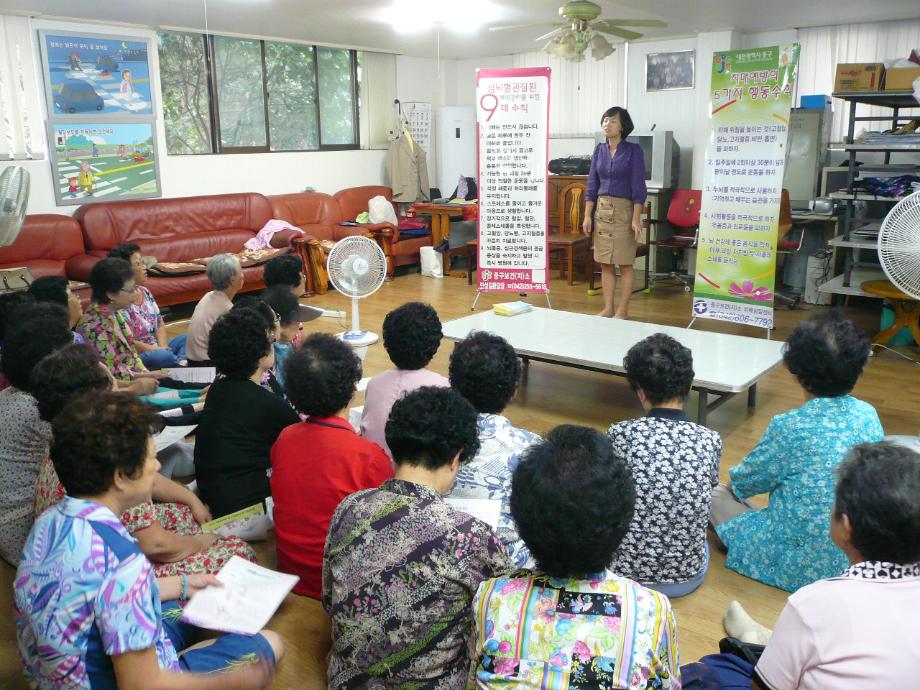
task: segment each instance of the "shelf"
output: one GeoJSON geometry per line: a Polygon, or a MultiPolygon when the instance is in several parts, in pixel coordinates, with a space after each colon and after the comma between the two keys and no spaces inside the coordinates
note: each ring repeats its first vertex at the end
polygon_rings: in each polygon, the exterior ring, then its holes
{"type": "Polygon", "coordinates": [[[845,151],[884,152],[911,152],[913,151],[920,152],[920,142],[913,143],[893,144],[843,144],[841,148],[845,151]]]}
{"type": "Polygon", "coordinates": [[[887,278],[881,269],[858,268],[854,268],[851,273],[850,287],[843,287],[844,275],[842,274],[838,275],[819,286],[818,291],[822,293],[870,297],[882,299],[876,295],[871,295],[863,291],[860,286],[864,282],[871,280],[883,280],[887,278]]]}
{"type": "Polygon", "coordinates": [[[877,249],[878,244],[877,239],[868,239],[856,238],[851,233],[851,239],[846,240],[843,235],[839,235],[827,241],[827,245],[838,247],[846,247],[860,249],[877,249]]]}
{"type": "Polygon", "coordinates": [[[895,203],[900,201],[910,195],[895,197],[888,197],[875,195],[861,192],[851,193],[844,191],[832,192],[826,196],[833,199],[848,200],[857,200],[874,201],[895,203]]]}
{"type": "Polygon", "coordinates": [[[899,91],[863,92],[838,92],[832,93],[833,97],[852,102],[861,103],[869,105],[891,107],[891,108],[916,107],[920,107],[920,103],[916,101],[911,90],[899,91]]]}

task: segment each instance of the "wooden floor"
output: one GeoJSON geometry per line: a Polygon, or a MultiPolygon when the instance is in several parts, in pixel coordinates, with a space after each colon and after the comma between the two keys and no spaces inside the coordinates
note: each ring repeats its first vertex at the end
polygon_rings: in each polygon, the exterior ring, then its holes
{"type": "MultiPolygon", "coordinates": [[[[585,424],[604,431],[611,422],[640,415],[642,411],[623,378],[532,362],[527,382],[506,412],[513,423],[541,434],[562,422],[585,424]]],[[[695,593],[674,601],[682,662],[689,662],[714,651],[722,635],[722,616],[731,599],[740,600],[754,617],[771,627],[786,600],[786,593],[758,583],[725,569],[723,556],[713,548],[712,562],[704,584],[695,593]]],[[[289,653],[280,665],[272,688],[324,688],[323,656],[328,645],[328,625],[317,601],[290,595],[269,626],[283,636],[289,653]]],[[[803,404],[802,390],[782,367],[768,374],[758,388],[757,409],[749,410],[742,394],[710,414],[708,424],[723,436],[722,476],[753,447],[773,415],[803,404]]],[[[920,407],[920,368],[889,353],[871,358],[854,395],[876,406],[887,434],[916,434],[920,428],[917,412],[920,407]]],[[[457,275],[438,280],[412,274],[401,276],[361,303],[361,325],[379,333],[385,313],[408,300],[431,302],[444,321],[468,314],[476,292],[457,275]]],[[[660,287],[653,293],[637,293],[630,308],[631,319],[682,327],[690,321],[691,297],[678,288],[660,287]]],[[[10,605],[14,569],[0,563],[0,628],[0,688],[26,687],[21,677],[10,605]]],[[[551,298],[555,309],[595,314],[601,307],[601,296],[587,297],[583,281],[571,287],[554,279],[551,298]]],[[[793,311],[777,309],[774,338],[784,340],[797,322],[823,307],[804,306],[793,311]]],[[[867,331],[876,332],[879,321],[879,302],[869,301],[848,308],[846,313],[867,331]]],[[[391,366],[380,343],[369,350],[365,363],[365,375],[375,374],[391,366]]],[[[762,338],[764,330],[706,321],[694,327],[762,338]]],[[[304,301],[325,308],[350,310],[348,301],[335,292],[304,301]]],[[[445,342],[430,367],[446,376],[451,345],[445,342]]],[[[308,324],[308,330],[341,331],[342,327],[336,319],[324,318],[308,324]]],[[[513,294],[484,295],[477,308],[486,309],[493,303],[518,298],[513,294]]],[[[257,547],[262,564],[274,566],[273,544],[265,543],[257,547]]],[[[184,330],[182,323],[169,326],[171,336],[184,330]]],[[[545,306],[544,296],[529,297],[536,306],[545,306]]],[[[184,309],[174,313],[174,317],[184,316],[184,309]]],[[[917,356],[917,349],[902,350],[917,356]]],[[[360,393],[354,404],[363,402],[360,393]]]]}

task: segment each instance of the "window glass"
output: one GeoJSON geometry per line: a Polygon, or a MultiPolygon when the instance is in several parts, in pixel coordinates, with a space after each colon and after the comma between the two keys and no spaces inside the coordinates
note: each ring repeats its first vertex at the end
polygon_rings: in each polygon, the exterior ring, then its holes
{"type": "Polygon", "coordinates": [[[261,41],[217,36],[214,40],[215,79],[217,88],[217,96],[220,144],[222,149],[233,148],[267,147],[261,51],[261,41]]]}
{"type": "Polygon", "coordinates": [[[321,144],[325,146],[332,145],[357,145],[354,108],[355,102],[355,89],[352,65],[352,52],[346,49],[316,48],[317,58],[320,108],[321,144]]]}
{"type": "Polygon", "coordinates": [[[211,137],[210,103],[204,39],[202,35],[165,32],[159,34],[158,40],[160,75],[164,114],[167,149],[168,154],[199,154],[212,152],[211,137]]]}
{"type": "Polygon", "coordinates": [[[265,42],[270,141],[272,150],[315,150],[319,148],[319,136],[317,124],[316,93],[314,73],[314,51],[312,46],[265,42]]]}

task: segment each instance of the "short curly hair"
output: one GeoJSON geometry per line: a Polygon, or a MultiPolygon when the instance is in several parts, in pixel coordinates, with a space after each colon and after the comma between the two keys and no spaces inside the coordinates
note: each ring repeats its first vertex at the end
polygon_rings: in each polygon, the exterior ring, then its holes
{"type": "Polygon", "coordinates": [[[254,374],[258,368],[260,359],[268,355],[272,348],[266,329],[265,320],[254,308],[233,308],[216,321],[209,334],[208,349],[208,357],[221,374],[230,379],[245,380],[254,374]]]}
{"type": "Polygon", "coordinates": [[[848,394],[855,386],[863,370],[870,352],[870,341],[854,325],[837,310],[799,323],[792,332],[783,349],[783,360],[786,367],[806,391],[817,397],[836,397],[848,394]]]}
{"type": "Polygon", "coordinates": [[[654,405],[685,398],[689,395],[695,374],[691,351],[673,338],[663,333],[656,333],[638,342],[629,349],[623,361],[627,380],[634,393],[641,388],[649,402],[654,405]]]}
{"type": "Polygon", "coordinates": [[[98,354],[92,346],[85,344],[70,344],[44,357],[33,369],[30,380],[30,393],[37,400],[40,418],[50,423],[71,399],[89,391],[105,391],[111,389],[112,381],[111,376],[100,363],[98,354]]]}
{"type": "Polygon", "coordinates": [[[279,318],[282,326],[288,325],[298,320],[300,302],[286,285],[276,285],[267,289],[262,293],[261,300],[270,307],[279,318]]]}
{"type": "Polygon", "coordinates": [[[10,325],[3,347],[0,367],[12,385],[21,390],[29,390],[30,377],[33,369],[40,360],[52,352],[73,342],[73,335],[69,327],[69,319],[67,309],[55,303],[38,303],[22,307],[14,313],[14,322],[10,325]]]}
{"type": "Polygon", "coordinates": [[[479,443],[476,411],[468,401],[454,389],[435,386],[426,386],[411,391],[395,402],[391,410],[385,429],[386,441],[396,464],[404,464],[435,470],[450,463],[459,452],[459,462],[464,465],[475,456],[479,449],[479,443]]]}
{"type": "Polygon", "coordinates": [[[100,496],[112,486],[115,474],[119,471],[134,479],[142,469],[146,458],[149,436],[163,429],[163,419],[154,409],[131,394],[93,391],[77,397],[68,402],[53,421],[50,455],[58,476],[68,495],[79,497],[100,496]]]}
{"type": "Polygon", "coordinates": [[[292,288],[297,287],[303,279],[304,266],[303,261],[300,257],[294,254],[286,254],[272,258],[265,265],[263,279],[266,287],[281,286],[292,288]]]}
{"type": "Polygon", "coordinates": [[[852,527],[852,545],[865,560],[909,564],[920,561],[920,454],[906,447],[890,442],[857,444],[837,468],[837,482],[834,512],[837,517],[846,514],[852,527]]]}
{"type": "Polygon", "coordinates": [[[134,278],[133,268],[127,260],[119,258],[104,258],[97,262],[91,269],[89,280],[93,300],[101,304],[106,304],[110,303],[109,293],[114,293],[122,289],[126,283],[134,278]]]}
{"type": "Polygon", "coordinates": [[[540,570],[552,577],[577,578],[605,571],[625,535],[633,516],[636,494],[633,480],[626,461],[615,454],[608,438],[600,432],[583,426],[561,425],[552,430],[543,440],[529,447],[513,474],[510,509],[520,536],[531,552],[540,570]]]}
{"type": "Polygon", "coordinates": [[[24,306],[32,304],[35,302],[34,296],[27,292],[17,291],[16,292],[0,293],[0,345],[5,341],[7,332],[16,321],[14,314],[24,306]]]}
{"type": "Polygon", "coordinates": [[[324,333],[312,333],[304,339],[300,349],[293,352],[286,360],[284,366],[285,390],[290,401],[300,413],[312,416],[330,416],[344,409],[352,399],[356,386],[362,375],[361,361],[351,347],[335,336],[324,333]]]}
{"type": "Polygon", "coordinates": [[[68,291],[68,279],[62,276],[51,275],[53,276],[45,276],[35,279],[30,285],[28,289],[28,294],[32,296],[36,302],[53,303],[67,307],[69,302],[68,291]]]}
{"type": "Polygon", "coordinates": [[[438,351],[443,334],[440,320],[433,306],[419,302],[409,302],[388,313],[383,322],[383,336],[384,346],[393,364],[400,370],[419,370],[426,366],[438,351]]]}
{"type": "Polygon", "coordinates": [[[111,258],[120,258],[130,262],[133,255],[141,252],[140,246],[134,243],[121,243],[108,251],[107,256],[111,258]]]}
{"type": "Polygon", "coordinates": [[[449,378],[451,385],[470,401],[479,413],[497,414],[503,411],[513,398],[521,375],[521,365],[514,350],[508,342],[499,336],[483,331],[476,331],[456,344],[450,358],[449,369],[449,378]]]}

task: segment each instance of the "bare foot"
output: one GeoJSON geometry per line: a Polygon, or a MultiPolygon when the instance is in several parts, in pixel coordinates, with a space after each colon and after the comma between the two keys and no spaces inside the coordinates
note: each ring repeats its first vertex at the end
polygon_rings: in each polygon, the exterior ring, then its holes
{"type": "Polygon", "coordinates": [[[628,318],[625,314],[615,313],[612,318],[616,319],[625,320],[628,318]]]}
{"type": "Polygon", "coordinates": [[[610,318],[614,317],[614,314],[605,310],[604,311],[598,312],[595,316],[603,317],[606,318],[610,318]]]}

